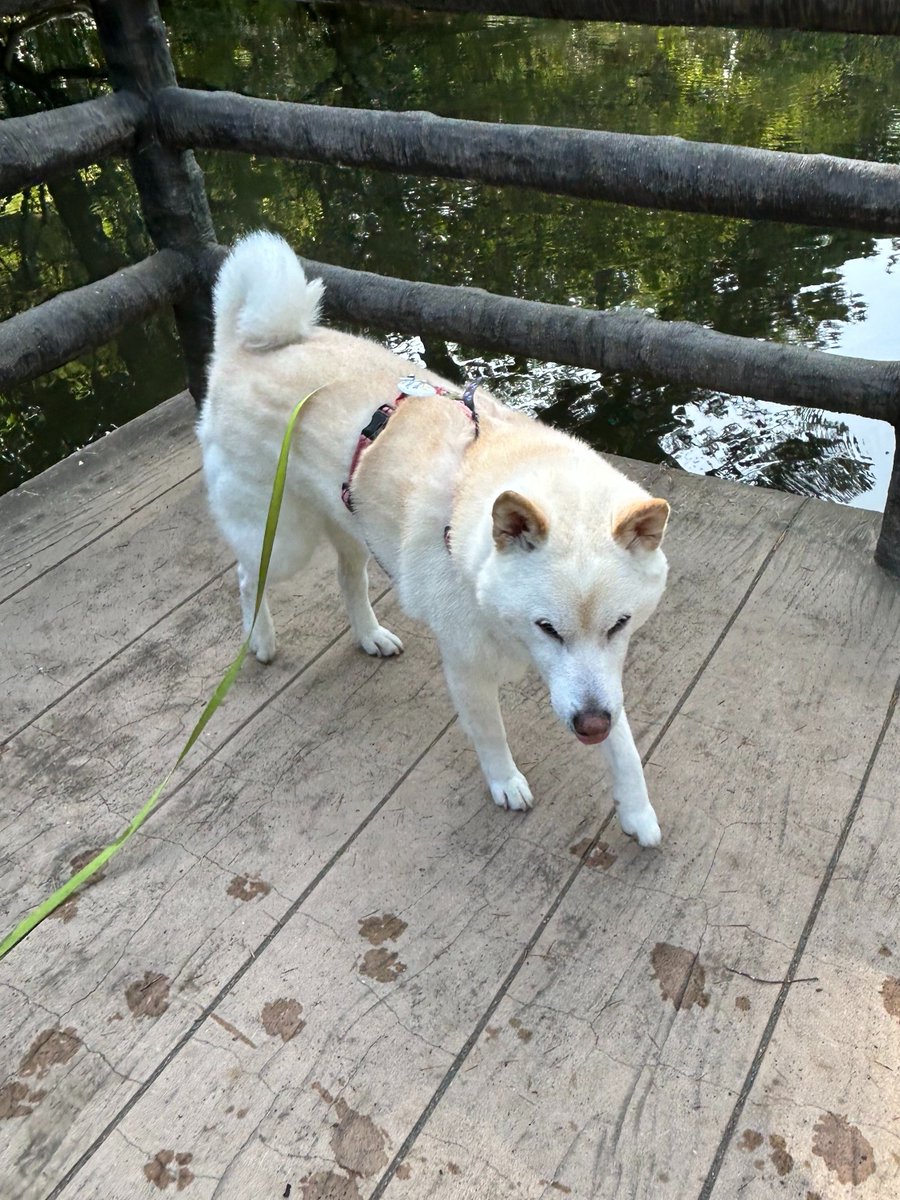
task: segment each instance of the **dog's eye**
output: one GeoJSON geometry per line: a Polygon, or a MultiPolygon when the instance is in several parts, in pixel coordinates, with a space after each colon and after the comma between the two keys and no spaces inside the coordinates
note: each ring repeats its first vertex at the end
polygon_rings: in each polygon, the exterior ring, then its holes
{"type": "Polygon", "coordinates": [[[631,618],[629,614],[621,617],[607,632],[607,637],[610,638],[627,625],[631,618]]]}
{"type": "Polygon", "coordinates": [[[563,638],[551,623],[543,618],[535,622],[538,628],[543,632],[562,644],[563,638]]]}

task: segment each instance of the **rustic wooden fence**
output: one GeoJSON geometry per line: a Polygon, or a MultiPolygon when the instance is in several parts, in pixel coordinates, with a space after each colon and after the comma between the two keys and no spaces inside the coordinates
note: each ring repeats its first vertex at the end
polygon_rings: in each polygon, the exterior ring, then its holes
{"type": "MultiPolygon", "coordinates": [[[[209,290],[224,251],[217,241],[194,148],[230,150],[512,186],[641,206],[866,230],[888,235],[900,233],[900,167],[820,155],[791,154],[663,137],[450,120],[427,114],[326,108],[179,88],[156,0],[91,0],[114,94],[51,112],[5,120],[0,128],[0,189],[7,194],[113,155],[128,154],[156,254],[97,283],[73,290],[0,324],[0,387],[28,381],[107,341],[160,306],[173,305],[193,395],[201,402],[210,337],[209,290]]],[[[434,334],[468,344],[582,366],[635,373],[756,398],[881,418],[893,424],[899,440],[875,560],[900,576],[900,363],[850,358],[728,335],[685,322],[662,322],[646,314],[600,312],[514,299],[472,289],[417,283],[307,262],[307,271],[326,280],[328,310],[336,317],[406,333],[434,334]]],[[[366,0],[374,5],[674,24],[721,24],[900,34],[900,3],[889,0],[577,0],[366,0]]],[[[47,11],[52,0],[0,0],[0,14],[47,11]]]]}

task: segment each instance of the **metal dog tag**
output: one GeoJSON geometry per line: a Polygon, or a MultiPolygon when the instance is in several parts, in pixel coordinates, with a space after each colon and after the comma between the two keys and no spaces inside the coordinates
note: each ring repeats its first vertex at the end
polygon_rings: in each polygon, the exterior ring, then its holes
{"type": "Polygon", "coordinates": [[[398,390],[402,395],[423,397],[435,394],[435,388],[424,380],[420,380],[412,375],[401,378],[398,382],[398,390]]]}

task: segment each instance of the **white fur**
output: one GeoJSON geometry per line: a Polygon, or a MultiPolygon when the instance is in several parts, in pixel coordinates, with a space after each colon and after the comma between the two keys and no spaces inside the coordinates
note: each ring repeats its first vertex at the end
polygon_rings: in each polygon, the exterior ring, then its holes
{"type": "MultiPolygon", "coordinates": [[[[601,747],[613,775],[613,793],[623,829],[645,845],[658,845],[660,832],[624,709],[621,676],[630,634],[651,615],[665,586],[666,561],[655,539],[622,537],[623,513],[657,501],[577,440],[506,409],[481,388],[476,395],[482,430],[479,440],[461,407],[448,398],[407,399],[385,432],[362,457],[353,488],[355,511],[349,514],[339,496],[360,431],[378,406],[393,397],[410,364],[371,342],[317,326],[322,284],[307,281],[292,250],[279,238],[257,232],[239,243],[225,262],[215,290],[216,331],[208,394],[198,426],[211,509],[236,555],[245,630],[251,630],[262,536],[274,470],[287,417],[298,399],[315,390],[298,423],[269,577],[275,583],[302,568],[323,533],[337,549],[339,580],[354,635],[367,653],[393,657],[403,650],[399,639],[379,624],[368,600],[366,563],[370,549],[392,576],[403,608],[432,627],[441,649],[448,686],[464,728],[471,735],[494,802],[509,809],[528,809],[533,796],[508,747],[497,695],[499,683],[535,666],[548,685],[552,707],[564,725],[583,734],[585,719],[607,721],[609,732],[601,747]],[[512,538],[498,537],[491,511],[499,495],[516,491],[544,518],[539,532],[512,538]],[[565,639],[559,643],[535,623],[548,619],[565,639]],[[448,553],[442,531],[450,524],[452,553],[448,553]],[[631,619],[622,630],[609,632],[625,614],[631,619]]],[[[275,654],[275,632],[265,597],[250,639],[258,660],[268,662],[275,654]]],[[[421,369],[417,375],[458,395],[454,386],[421,369]]]]}

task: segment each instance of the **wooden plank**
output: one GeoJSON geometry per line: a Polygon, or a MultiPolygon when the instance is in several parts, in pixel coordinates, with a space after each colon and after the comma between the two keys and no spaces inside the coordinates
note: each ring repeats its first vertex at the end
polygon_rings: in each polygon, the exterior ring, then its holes
{"type": "MultiPolygon", "coordinates": [[[[98,456],[92,484],[100,521],[111,523],[101,535],[75,549],[8,600],[2,607],[5,653],[0,696],[0,742],[9,739],[71,694],[72,702],[58,720],[44,726],[65,739],[74,718],[82,751],[90,749],[98,721],[106,719],[104,706],[96,707],[96,690],[131,679],[135,658],[127,649],[135,642],[137,663],[150,656],[138,676],[140,687],[149,689],[149,704],[159,706],[158,679],[160,670],[177,679],[180,662],[186,676],[207,689],[191,688],[183,698],[182,714],[189,725],[174,721],[167,726],[175,736],[187,732],[240,643],[239,603],[229,550],[207,514],[202,479],[196,472],[168,487],[163,464],[157,466],[159,497],[145,499],[119,520],[121,497],[102,490],[106,480],[126,474],[145,446],[158,447],[172,437],[182,469],[197,466],[198,455],[189,423],[176,408],[174,423],[154,426],[151,442],[137,437],[135,447],[108,446],[108,460],[98,456]],[[207,612],[212,593],[228,598],[217,614],[217,626],[196,619],[199,611],[207,612]],[[170,646],[169,625],[157,640],[154,629],[170,616],[182,639],[180,647],[170,646]],[[167,657],[163,664],[153,659],[153,646],[167,657]],[[90,681],[106,667],[95,684],[90,681]]],[[[346,624],[337,597],[333,554],[326,549],[295,584],[278,590],[275,606],[285,633],[286,664],[302,665],[303,655],[316,653],[346,624]]],[[[379,591],[386,586],[385,576],[376,569],[371,572],[379,591]]],[[[64,750],[50,757],[65,763],[73,757],[64,750]]],[[[146,484],[152,483],[153,461],[146,484]]]]}
{"type": "Polygon", "coordinates": [[[75,453],[12,492],[0,497],[0,602],[125,520],[200,469],[193,431],[197,411],[188,393],[184,392],[75,453]]]}
{"type": "MultiPolygon", "coordinates": [[[[106,832],[111,840],[174,762],[217,683],[238,651],[241,635],[236,583],[230,570],[95,674],[5,747],[3,758],[3,854],[0,858],[0,912],[8,923],[39,902],[56,876],[86,844],[72,842],[91,826],[92,814],[100,804],[116,818],[106,832]]],[[[322,549],[298,581],[273,589],[273,602],[281,649],[274,663],[266,667],[248,661],[235,688],[195,748],[180,778],[196,770],[348,630],[334,575],[333,555],[322,549]]],[[[92,831],[89,845],[98,841],[92,831]]]]}
{"type": "MultiPolygon", "coordinates": [[[[124,1196],[149,1174],[191,1172],[196,1195],[282,1195],[304,1175],[310,1197],[332,1168],[349,1197],[369,1192],[389,1153],[396,1149],[576,861],[570,850],[590,834],[610,802],[595,753],[578,745],[548,716],[543,689],[532,681],[511,692],[506,708],[513,746],[542,803],[520,823],[485,802],[483,782],[465,739],[455,727],[419,763],[276,937],[103,1141],[90,1161],[56,1196],[124,1196]]],[[[772,546],[803,501],[741,489],[723,489],[719,504],[694,503],[696,492],[716,490],[710,484],[676,474],[665,480],[684,518],[673,526],[672,559],[713,556],[714,534],[744,548],[739,567],[712,575],[708,589],[721,593],[707,611],[734,612],[772,546]]],[[[663,659],[636,642],[632,684],[677,696],[701,666],[719,631],[689,621],[696,597],[675,575],[669,600],[655,620],[668,626],[670,653],[663,659]]],[[[296,834],[289,845],[265,845],[265,879],[282,879],[305,840],[296,834]]],[[[249,774],[235,785],[247,804],[261,788],[280,806],[279,788],[249,774]]],[[[172,946],[159,969],[176,976],[184,955],[172,946]]],[[[58,1123],[71,1109],[65,1086],[54,1091],[58,1123]]],[[[46,1169],[48,1180],[72,1152],[68,1143],[46,1169]]],[[[273,746],[259,746],[261,762],[278,763],[280,756],[273,746]]],[[[266,738],[277,736],[274,713],[267,723],[266,738]]],[[[97,1026],[87,1006],[81,1020],[97,1026]]],[[[674,815],[661,803],[664,824],[674,815]]]]}
{"type": "MultiPolygon", "coordinates": [[[[390,1197],[467,1196],[489,1183],[491,1196],[697,1196],[765,1026],[778,989],[748,979],[782,979],[870,756],[897,676],[895,648],[900,631],[900,590],[867,560],[876,521],[871,516],[810,503],[801,514],[653,757],[648,772],[651,794],[665,795],[670,834],[660,854],[646,855],[612,837],[594,869],[584,868],[501,1002],[385,1193],[390,1197]]],[[[812,1002],[797,983],[794,1004],[812,1002]]],[[[726,1184],[722,1196],[744,1194],[726,1184]]],[[[385,1104],[377,1092],[367,1103],[385,1104]]]]}
{"type": "MultiPolygon", "coordinates": [[[[12,1118],[0,1154],[0,1194],[42,1196],[162,1060],[241,965],[252,961],[272,928],[391,787],[442,730],[451,716],[432,643],[383,603],[384,618],[401,631],[409,652],[396,663],[368,658],[343,636],[239,733],[170,801],[108,869],[105,878],[78,898],[75,912],[46,922],[0,965],[3,1074],[15,1087],[12,1118]],[[55,1066],[31,1073],[27,1055],[42,1033],[57,1026],[77,1039],[77,1053],[55,1066]],[[24,1084],[38,1103],[15,1100],[24,1084]]],[[[50,853],[58,880],[68,875],[73,855],[105,841],[122,826],[113,769],[100,786],[74,793],[50,830],[48,816],[57,807],[52,785],[37,795],[27,814],[38,834],[30,846],[19,838],[17,859],[30,852],[43,863],[50,853]]],[[[34,746],[11,766],[40,779],[40,747],[34,746]]],[[[137,714],[134,725],[151,745],[157,735],[153,716],[137,714]]],[[[89,756],[100,761],[122,735],[113,729],[89,756]]],[[[166,673],[157,670],[156,711],[166,711],[166,673]]],[[[146,790],[159,771],[144,760],[146,790]]],[[[105,703],[114,710],[119,684],[114,681],[105,703]]],[[[6,905],[32,899],[23,887],[6,905]]],[[[124,758],[134,751],[127,743],[119,751],[124,758]]],[[[168,648],[179,647],[176,627],[168,648]]]]}
{"type": "Polygon", "coordinates": [[[229,567],[230,553],[203,513],[203,483],[195,474],[134,512],[127,521],[113,526],[94,545],[68,558],[8,599],[2,607],[5,649],[0,710],[0,740],[7,740],[134,640],[229,567]]]}
{"type": "Polygon", "coordinates": [[[861,806],[800,963],[797,975],[816,979],[813,985],[793,984],[711,1193],[715,1197],[769,1198],[777,1187],[781,1195],[824,1198],[833,1196],[888,1197],[900,1194],[900,923],[897,910],[897,864],[900,859],[900,809],[897,804],[897,781],[900,776],[900,727],[895,716],[864,793],[861,806]]]}

